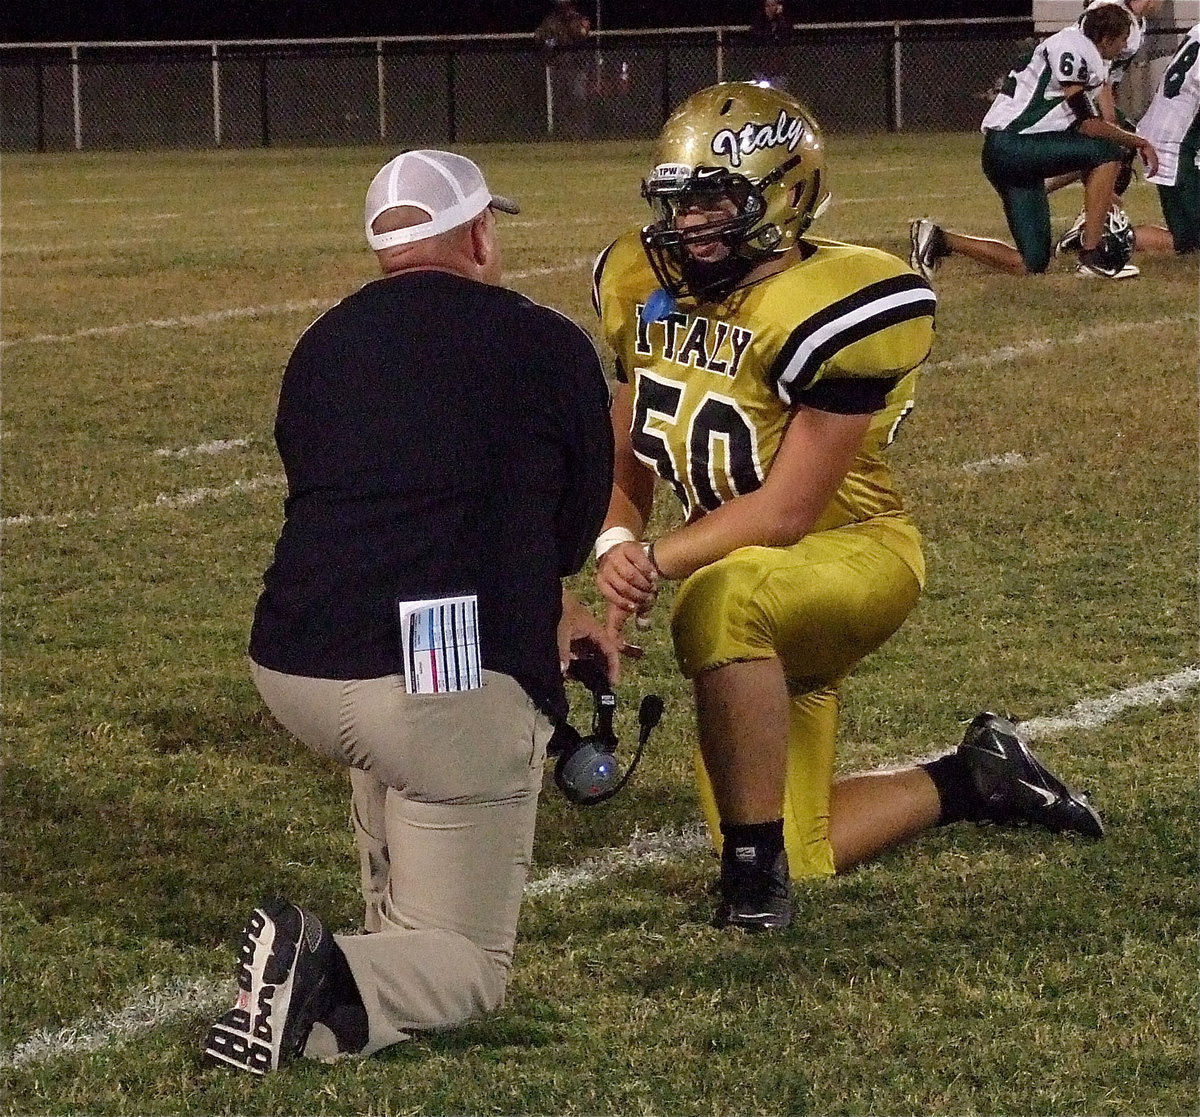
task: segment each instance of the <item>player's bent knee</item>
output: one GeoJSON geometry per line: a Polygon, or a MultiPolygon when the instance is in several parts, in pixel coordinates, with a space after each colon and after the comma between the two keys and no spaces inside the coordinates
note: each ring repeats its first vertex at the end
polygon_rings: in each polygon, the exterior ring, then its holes
{"type": "Polygon", "coordinates": [[[1022,259],[1024,266],[1024,271],[1018,274],[1030,275],[1046,273],[1052,256],[1049,250],[1043,252],[1039,251],[1022,253],[1022,259]]]}
{"type": "MultiPolygon", "coordinates": [[[[692,679],[701,672],[738,660],[770,657],[774,654],[761,604],[755,592],[762,578],[761,567],[748,555],[736,552],[695,572],[682,583],[676,595],[671,625],[677,661],[684,676],[692,679]]],[[[756,548],[744,548],[745,553],[756,548]]]]}

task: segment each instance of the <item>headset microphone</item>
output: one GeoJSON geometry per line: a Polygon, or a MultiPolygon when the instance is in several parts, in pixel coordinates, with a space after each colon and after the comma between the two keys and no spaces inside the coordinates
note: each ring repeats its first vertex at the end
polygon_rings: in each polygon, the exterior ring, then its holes
{"type": "Polygon", "coordinates": [[[616,698],[599,661],[591,658],[573,659],[568,673],[592,692],[594,703],[592,731],[585,737],[567,723],[558,725],[548,750],[549,754],[558,757],[555,769],[555,782],[568,800],[579,805],[594,805],[613,797],[625,786],[639,763],[647,740],[661,718],[665,705],[659,696],[651,694],[644,697],[639,708],[639,743],[629,766],[622,775],[615,753],[618,743],[613,727],[616,698]]]}

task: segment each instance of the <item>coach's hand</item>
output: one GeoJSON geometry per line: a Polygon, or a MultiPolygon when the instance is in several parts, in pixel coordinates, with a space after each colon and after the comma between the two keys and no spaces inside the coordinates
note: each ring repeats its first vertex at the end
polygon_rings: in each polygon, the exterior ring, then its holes
{"type": "Polygon", "coordinates": [[[619,636],[600,623],[575,595],[564,588],[562,598],[562,615],[557,631],[560,666],[565,675],[572,659],[590,656],[602,660],[605,665],[605,673],[610,683],[615,686],[619,679],[619,668],[622,642],[619,636]]]}

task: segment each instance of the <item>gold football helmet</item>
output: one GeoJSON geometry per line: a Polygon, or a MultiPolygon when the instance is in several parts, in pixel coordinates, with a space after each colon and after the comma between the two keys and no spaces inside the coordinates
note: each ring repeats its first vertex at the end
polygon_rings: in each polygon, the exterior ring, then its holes
{"type": "Polygon", "coordinates": [[[791,248],[827,203],[823,134],[809,110],[800,101],[764,83],[732,82],[710,86],[684,101],[666,122],[658,140],[654,167],[641,189],[654,212],[656,220],[642,231],[643,246],[661,285],[674,298],[723,298],[762,260],[791,248]],[[727,251],[716,253],[699,247],[719,242],[727,251]],[[707,215],[701,224],[685,217],[691,211],[707,215]]]}

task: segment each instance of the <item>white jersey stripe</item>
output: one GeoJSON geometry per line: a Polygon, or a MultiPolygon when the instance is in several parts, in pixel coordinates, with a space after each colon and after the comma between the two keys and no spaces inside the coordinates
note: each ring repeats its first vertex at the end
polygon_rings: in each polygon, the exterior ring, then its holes
{"type": "Polygon", "coordinates": [[[926,287],[918,287],[882,297],[848,312],[813,332],[801,343],[779,377],[777,388],[780,398],[786,403],[791,403],[791,393],[786,389],[793,385],[818,349],[861,323],[895,308],[920,302],[930,302],[933,293],[926,287]]]}

